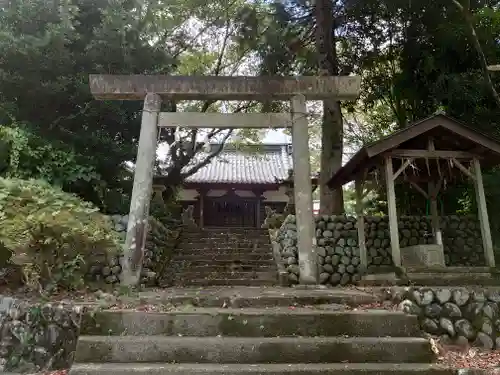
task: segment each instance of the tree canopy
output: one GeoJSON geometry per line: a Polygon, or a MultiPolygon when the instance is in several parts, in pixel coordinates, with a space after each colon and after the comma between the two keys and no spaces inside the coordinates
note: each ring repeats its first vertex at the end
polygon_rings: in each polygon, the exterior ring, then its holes
{"type": "MultiPolygon", "coordinates": [[[[424,0],[420,1],[366,0],[328,1],[323,15],[309,0],[265,1],[225,0],[145,0],[62,0],[57,3],[40,0],[6,2],[0,9],[0,160],[0,173],[5,176],[42,178],[82,197],[111,212],[126,207],[131,188],[131,177],[125,163],[134,160],[139,131],[141,103],[96,101],[89,93],[88,73],[130,74],[135,73],[238,75],[360,74],[363,80],[360,99],[354,102],[313,104],[314,122],[323,124],[310,128],[313,149],[333,147],[334,153],[313,156],[326,176],[332,173],[325,166],[331,161],[334,169],[340,167],[342,150],[345,158],[363,144],[440,110],[494,137],[500,136],[500,108],[496,92],[500,83],[500,76],[487,70],[484,66],[500,63],[500,13],[498,1],[424,0]]],[[[180,184],[186,176],[186,165],[191,172],[200,167],[193,157],[209,139],[230,140],[233,134],[220,128],[212,132],[172,129],[160,133],[160,140],[167,144],[167,169],[172,185],[180,184]]],[[[166,103],[168,110],[227,111],[278,111],[287,103],[249,103],[193,102],[189,103],[166,103]]],[[[474,210],[473,198],[459,185],[444,205],[447,211],[474,210]]],[[[486,178],[489,202],[500,201],[500,195],[491,187],[500,182],[500,172],[490,170],[486,178]]],[[[399,195],[412,208],[425,207],[425,202],[413,197],[410,190],[399,195]]],[[[237,139],[258,138],[257,133],[240,132],[237,139]]]]}

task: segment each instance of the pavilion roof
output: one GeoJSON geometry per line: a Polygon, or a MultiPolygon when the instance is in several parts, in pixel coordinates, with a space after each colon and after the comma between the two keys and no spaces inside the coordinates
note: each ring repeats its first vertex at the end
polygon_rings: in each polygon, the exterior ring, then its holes
{"type": "Polygon", "coordinates": [[[432,138],[436,150],[445,151],[465,152],[476,155],[481,161],[481,165],[485,167],[492,167],[500,164],[500,143],[492,138],[485,135],[469,127],[461,122],[442,113],[437,114],[416,122],[404,128],[374,142],[367,144],[362,148],[340,169],[333,175],[328,184],[332,188],[336,188],[352,181],[364,170],[370,170],[381,165],[385,154],[398,149],[427,150],[428,140],[432,138]]]}

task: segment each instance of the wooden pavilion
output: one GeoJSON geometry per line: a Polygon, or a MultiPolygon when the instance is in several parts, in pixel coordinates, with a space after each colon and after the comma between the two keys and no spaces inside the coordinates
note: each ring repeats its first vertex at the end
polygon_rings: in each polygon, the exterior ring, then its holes
{"type": "Polygon", "coordinates": [[[481,167],[489,168],[500,165],[500,143],[474,130],[443,113],[438,113],[430,117],[417,122],[386,137],[365,146],[354,155],[344,167],[337,171],[328,183],[331,188],[338,188],[354,180],[356,185],[359,248],[362,267],[367,267],[367,254],[365,241],[364,220],[361,201],[366,194],[370,182],[385,181],[387,192],[388,216],[392,255],[394,266],[402,267],[401,252],[399,240],[398,223],[395,192],[395,183],[408,183],[430,201],[434,242],[434,247],[443,250],[437,200],[443,184],[448,184],[465,175],[474,182],[483,247],[487,266],[496,267],[482,177],[481,167]]]}

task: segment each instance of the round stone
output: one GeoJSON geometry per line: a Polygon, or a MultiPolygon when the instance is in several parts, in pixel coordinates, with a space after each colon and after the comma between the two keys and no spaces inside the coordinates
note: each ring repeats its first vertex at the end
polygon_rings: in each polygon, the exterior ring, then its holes
{"type": "Polygon", "coordinates": [[[449,302],[448,302],[443,305],[443,309],[442,312],[443,316],[454,320],[462,317],[462,313],[460,309],[456,304],[449,302]]]}
{"type": "Polygon", "coordinates": [[[438,322],[435,321],[435,320],[428,318],[424,318],[421,324],[423,330],[428,333],[433,334],[437,334],[440,332],[440,328],[438,322]]]}
{"type": "Polygon", "coordinates": [[[339,284],[342,277],[339,273],[334,273],[330,278],[330,283],[335,286],[339,284]]]}
{"type": "Polygon", "coordinates": [[[444,318],[440,318],[439,323],[440,327],[451,337],[453,337],[457,334],[456,333],[453,323],[450,319],[444,318]]]}
{"type": "Polygon", "coordinates": [[[463,306],[469,301],[470,295],[468,291],[464,289],[456,289],[452,291],[452,300],[455,304],[459,306],[463,306]]]}
{"type": "Polygon", "coordinates": [[[320,273],[319,278],[320,285],[321,284],[325,284],[330,278],[330,274],[326,272],[322,273],[320,273]]]}
{"type": "Polygon", "coordinates": [[[325,272],[329,274],[332,274],[334,271],[334,269],[332,265],[330,264],[324,264],[322,267],[325,272]]]}
{"type": "Polygon", "coordinates": [[[470,340],[474,339],[476,334],[476,332],[473,326],[472,325],[468,320],[464,319],[458,319],[454,324],[455,329],[457,333],[459,336],[463,336],[470,340]]]}

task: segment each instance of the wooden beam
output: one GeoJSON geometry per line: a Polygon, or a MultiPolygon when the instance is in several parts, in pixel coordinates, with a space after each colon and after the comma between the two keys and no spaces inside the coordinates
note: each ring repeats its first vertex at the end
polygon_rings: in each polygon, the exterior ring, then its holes
{"type": "Polygon", "coordinates": [[[396,149],[388,152],[389,155],[395,157],[421,158],[438,158],[449,159],[453,158],[458,159],[471,159],[478,156],[474,154],[468,152],[460,151],[454,151],[426,150],[404,149],[396,149]]]}
{"type": "Polygon", "coordinates": [[[189,112],[162,112],[159,116],[159,127],[164,127],[209,128],[292,128],[292,119],[291,114],[287,113],[211,113],[189,112]]]}
{"type": "Polygon", "coordinates": [[[387,199],[389,222],[390,237],[391,243],[392,256],[393,262],[395,267],[401,267],[401,258],[399,241],[398,226],[395,191],[394,185],[393,170],[393,165],[391,156],[385,156],[385,175],[386,179],[387,199]]]}
{"type": "Polygon", "coordinates": [[[415,181],[408,180],[408,181],[413,188],[419,192],[427,199],[429,199],[429,197],[426,191],[421,188],[415,181]]]}
{"type": "Polygon", "coordinates": [[[360,262],[362,270],[364,271],[368,268],[367,252],[365,234],[365,226],[363,208],[363,200],[364,180],[359,178],[355,180],[356,196],[356,203],[357,223],[358,241],[358,245],[360,252],[360,262]]]}
{"type": "Polygon", "coordinates": [[[201,189],[198,191],[199,213],[199,226],[200,228],[204,228],[204,208],[205,200],[204,200],[206,193],[206,191],[201,189]]]}
{"type": "Polygon", "coordinates": [[[473,167],[475,178],[475,185],[478,214],[480,223],[484,253],[487,265],[490,267],[495,267],[495,260],[490,227],[486,201],[480,164],[479,159],[473,159],[473,167]]]}
{"type": "Polygon", "coordinates": [[[294,180],[294,192],[297,232],[298,261],[300,272],[300,284],[317,284],[318,280],[318,273],[316,247],[316,237],[314,220],[313,215],[313,209],[310,160],[309,155],[309,139],[307,121],[307,112],[306,103],[304,95],[298,95],[292,98],[291,105],[293,120],[292,134],[293,148],[294,180]]]}
{"type": "Polygon", "coordinates": [[[147,223],[149,215],[149,208],[151,199],[154,170],[154,164],[156,159],[157,137],[157,127],[158,115],[161,105],[161,98],[155,94],[148,94],[144,101],[136,164],[134,170],[134,179],[130,207],[126,238],[122,260],[122,266],[121,283],[125,286],[134,286],[138,284],[140,280],[142,264],[147,233],[147,223]]]}
{"type": "Polygon", "coordinates": [[[410,165],[413,160],[414,159],[411,158],[407,159],[395,174],[394,173],[393,179],[396,180],[399,175],[410,165]]]}
{"type": "Polygon", "coordinates": [[[441,181],[437,184],[431,181],[428,184],[428,192],[430,200],[430,207],[432,227],[433,231],[435,244],[442,246],[443,245],[442,234],[439,221],[439,214],[437,201],[437,197],[440,187],[441,181]]]}
{"type": "Polygon", "coordinates": [[[103,100],[143,100],[147,93],[155,93],[167,99],[180,100],[258,100],[266,99],[289,100],[295,95],[300,94],[311,100],[335,99],[340,100],[353,100],[359,96],[361,78],[356,76],[294,76],[290,77],[268,76],[233,77],[217,76],[179,76],[157,75],[96,75],[90,74],[89,79],[90,89],[95,98],[103,100]]]}
{"type": "Polygon", "coordinates": [[[459,169],[467,176],[473,180],[477,179],[476,178],[476,176],[469,171],[466,167],[457,160],[454,158],[451,159],[451,160],[453,164],[454,165],[459,169]]]}

